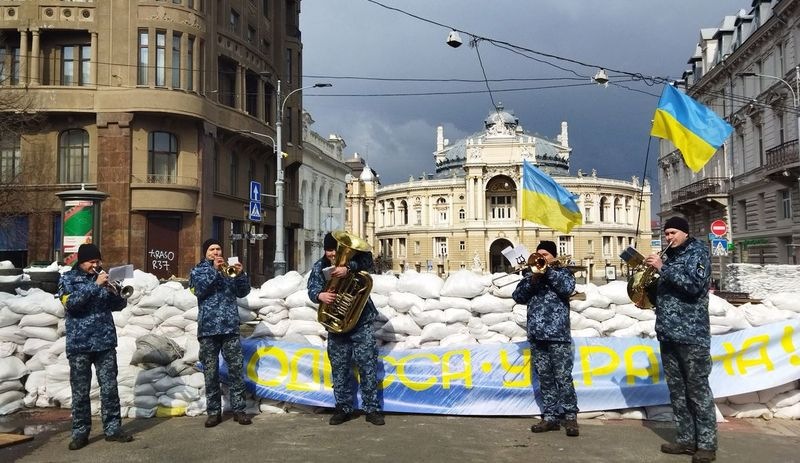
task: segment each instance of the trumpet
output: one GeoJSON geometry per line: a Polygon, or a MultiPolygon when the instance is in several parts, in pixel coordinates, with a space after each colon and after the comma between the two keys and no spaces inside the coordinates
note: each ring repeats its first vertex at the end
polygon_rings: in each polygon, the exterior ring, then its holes
{"type": "MultiPolygon", "coordinates": [[[[109,279],[105,286],[108,291],[113,294],[126,299],[133,295],[134,291],[133,286],[127,285],[123,285],[121,281],[117,280],[111,280],[109,279]]],[[[107,272],[99,265],[94,267],[95,273],[99,274],[107,272]]]]}
{"type": "Polygon", "coordinates": [[[229,278],[233,278],[237,277],[240,273],[234,265],[230,265],[224,262],[219,266],[219,271],[229,278]]]}

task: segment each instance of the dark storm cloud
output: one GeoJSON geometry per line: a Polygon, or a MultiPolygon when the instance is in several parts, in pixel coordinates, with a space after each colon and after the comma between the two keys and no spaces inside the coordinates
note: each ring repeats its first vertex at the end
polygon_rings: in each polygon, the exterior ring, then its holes
{"type": "MultiPolygon", "coordinates": [[[[307,76],[337,76],[433,79],[483,79],[483,74],[476,50],[468,46],[469,34],[460,35],[466,44],[455,50],[444,43],[449,30],[361,0],[302,0],[304,86],[319,81],[333,82],[334,88],[306,92],[303,102],[317,123],[311,128],[324,136],[333,132],[345,138],[348,155],[358,151],[380,175],[383,184],[400,182],[432,170],[437,125],[445,125],[445,136],[453,142],[479,130],[492,105],[489,93],[443,94],[450,92],[485,92],[486,83],[436,82],[392,82],[307,76]],[[441,93],[421,96],[377,96],[396,93],[441,93]]],[[[675,0],[668,2],[641,0],[612,0],[601,2],[570,0],[511,1],[421,0],[386,0],[381,3],[466,32],[585,63],[650,76],[680,78],[697,43],[700,28],[717,27],[725,15],[734,15],[741,8],[749,9],[750,2],[742,0],[675,0]]],[[[514,112],[525,129],[555,141],[562,121],[568,121],[572,155],[571,171],[596,169],[601,176],[619,178],[641,177],[648,145],[650,123],[662,86],[648,86],[644,81],[619,83],[650,95],[611,85],[607,89],[589,83],[597,68],[585,67],[536,55],[530,59],[484,42],[479,42],[480,57],[488,79],[551,78],[555,81],[491,82],[495,102],[514,112]],[[530,87],[538,90],[500,91],[530,87]]],[[[657,140],[651,142],[648,176],[656,183],[657,140]]]]}

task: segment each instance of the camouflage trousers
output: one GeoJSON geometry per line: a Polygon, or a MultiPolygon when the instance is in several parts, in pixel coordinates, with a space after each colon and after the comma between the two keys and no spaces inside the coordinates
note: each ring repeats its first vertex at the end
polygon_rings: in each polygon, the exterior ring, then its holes
{"type": "Polygon", "coordinates": [[[355,379],[352,373],[353,363],[357,367],[359,376],[362,402],[362,409],[367,413],[381,410],[378,392],[377,370],[378,366],[378,353],[371,323],[361,323],[353,331],[343,334],[328,333],[327,351],[331,365],[334,394],[337,407],[347,413],[353,412],[355,405],[355,379]]]}
{"type": "Polygon", "coordinates": [[[118,370],[116,356],[116,349],[102,350],[104,351],[69,354],[68,359],[70,370],[70,383],[72,395],[72,439],[88,438],[91,430],[91,407],[90,396],[92,373],[92,364],[94,366],[100,388],[101,412],[104,434],[107,436],[119,433],[122,425],[121,421],[120,402],[117,381],[118,370]]]}
{"type": "Polygon", "coordinates": [[[578,411],[577,398],[573,382],[572,372],[573,364],[573,348],[572,343],[561,342],[539,341],[533,340],[531,344],[531,355],[533,367],[539,382],[539,399],[541,404],[542,418],[549,421],[556,421],[562,417],[568,420],[576,419],[578,411]]]}
{"type": "Polygon", "coordinates": [[[242,376],[243,364],[243,355],[239,335],[234,333],[229,335],[215,335],[198,338],[200,346],[199,359],[203,365],[206,393],[208,415],[221,413],[221,396],[219,372],[219,357],[221,353],[227,365],[231,407],[234,412],[244,412],[246,407],[244,381],[242,376]]]}
{"type": "Polygon", "coordinates": [[[661,342],[660,347],[663,366],[677,428],[676,442],[706,450],[717,450],[717,430],[715,408],[708,378],[712,368],[710,349],[702,346],[665,342],[661,342]]]}

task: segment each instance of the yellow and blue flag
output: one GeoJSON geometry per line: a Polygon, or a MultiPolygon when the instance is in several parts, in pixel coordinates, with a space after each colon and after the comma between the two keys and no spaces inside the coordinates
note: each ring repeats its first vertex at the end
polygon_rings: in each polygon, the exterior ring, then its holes
{"type": "Polygon", "coordinates": [[[582,215],[575,201],[577,196],[568,191],[546,174],[531,164],[527,160],[523,160],[523,174],[522,219],[537,223],[568,234],[574,226],[582,224],[582,215]]]}
{"type": "Polygon", "coordinates": [[[651,136],[670,140],[680,150],[687,165],[692,171],[699,172],[734,129],[728,123],[711,110],[678,90],[671,85],[666,84],[655,112],[651,136]]]}

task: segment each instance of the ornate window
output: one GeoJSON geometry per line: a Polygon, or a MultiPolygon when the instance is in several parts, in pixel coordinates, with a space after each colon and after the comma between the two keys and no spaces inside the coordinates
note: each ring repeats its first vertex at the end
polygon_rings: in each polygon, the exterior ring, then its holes
{"type": "Polygon", "coordinates": [[[489,219],[514,219],[516,215],[516,186],[513,180],[506,176],[499,176],[494,178],[487,184],[488,216],[489,219]]]}

